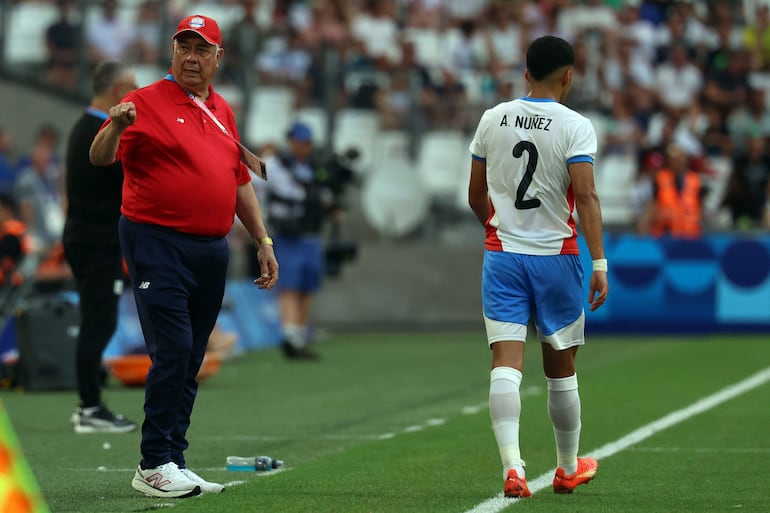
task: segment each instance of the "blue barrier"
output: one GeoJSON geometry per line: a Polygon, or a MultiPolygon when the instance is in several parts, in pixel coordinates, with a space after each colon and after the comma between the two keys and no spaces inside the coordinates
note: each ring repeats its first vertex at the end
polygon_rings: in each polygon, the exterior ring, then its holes
{"type": "MultiPolygon", "coordinates": [[[[587,330],[602,332],[686,332],[691,333],[751,331],[770,332],[770,236],[758,235],[725,234],[708,236],[698,240],[656,239],[632,235],[609,236],[605,238],[605,252],[609,262],[610,296],[607,303],[597,311],[588,314],[587,330]]],[[[591,270],[591,259],[584,241],[580,239],[581,251],[584,269],[591,270]]],[[[587,291],[591,272],[587,272],[585,278],[587,291]]]]}

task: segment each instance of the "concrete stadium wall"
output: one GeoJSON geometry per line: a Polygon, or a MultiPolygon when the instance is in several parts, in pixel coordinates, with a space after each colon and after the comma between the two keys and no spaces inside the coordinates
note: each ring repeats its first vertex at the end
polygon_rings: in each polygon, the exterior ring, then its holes
{"type": "Polygon", "coordinates": [[[481,314],[480,283],[483,243],[479,226],[479,237],[462,245],[438,245],[426,243],[392,242],[376,242],[363,245],[358,260],[344,268],[339,278],[327,280],[316,301],[314,316],[319,324],[340,329],[372,328],[392,330],[409,329],[484,329],[481,314]]]}
{"type": "Polygon", "coordinates": [[[56,97],[37,88],[0,78],[0,124],[12,133],[16,152],[25,153],[31,146],[35,135],[38,129],[42,124],[49,123],[56,127],[60,134],[59,150],[62,155],[66,144],[66,137],[70,129],[86,105],[56,97]]]}

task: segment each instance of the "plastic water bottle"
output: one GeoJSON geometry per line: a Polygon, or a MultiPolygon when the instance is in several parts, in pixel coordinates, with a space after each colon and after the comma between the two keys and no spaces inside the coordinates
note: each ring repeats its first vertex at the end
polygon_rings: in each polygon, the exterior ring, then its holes
{"type": "Polygon", "coordinates": [[[228,456],[226,460],[226,470],[231,471],[268,471],[279,468],[283,466],[283,461],[266,456],[246,457],[232,456],[228,456]]]}

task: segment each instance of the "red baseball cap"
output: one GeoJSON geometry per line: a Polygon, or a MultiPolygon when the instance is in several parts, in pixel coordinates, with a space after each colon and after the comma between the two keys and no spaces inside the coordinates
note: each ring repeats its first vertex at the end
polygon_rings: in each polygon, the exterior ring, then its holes
{"type": "Polygon", "coordinates": [[[215,20],[206,16],[196,14],[187,17],[181,20],[172,38],[175,39],[183,32],[193,32],[197,34],[210,44],[222,47],[222,35],[217,23],[215,20]]]}

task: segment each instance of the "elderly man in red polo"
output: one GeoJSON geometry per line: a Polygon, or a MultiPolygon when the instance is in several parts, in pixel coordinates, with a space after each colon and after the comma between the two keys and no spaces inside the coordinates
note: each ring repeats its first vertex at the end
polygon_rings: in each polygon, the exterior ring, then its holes
{"type": "Polygon", "coordinates": [[[210,85],[223,56],[221,32],[215,20],[201,15],[193,15],[181,20],[174,35],[171,71],[165,78],[131,93],[110,109],[109,118],[91,145],[90,158],[95,165],[107,165],[119,159],[124,167],[124,179],[119,234],[132,285],[147,349],[153,363],[147,377],[141,447],[142,458],[132,481],[133,489],[153,497],[170,498],[222,492],[225,486],[207,481],[185,466],[184,452],[188,446],[186,436],[197,391],[196,375],[204,357],[207,340],[215,324],[223,298],[229,254],[225,238],[237,214],[255,242],[261,275],[254,281],[260,288],[271,289],[278,279],[278,266],[246,165],[240,161],[245,159],[231,108],[210,85]]]}

